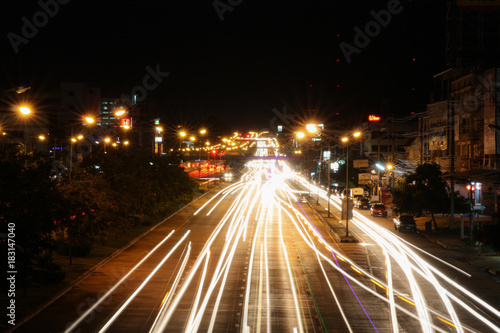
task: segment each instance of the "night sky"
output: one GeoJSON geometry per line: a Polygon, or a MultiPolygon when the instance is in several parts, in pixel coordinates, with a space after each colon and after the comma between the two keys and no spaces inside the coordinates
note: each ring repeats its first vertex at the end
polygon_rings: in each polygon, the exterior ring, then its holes
{"type": "Polygon", "coordinates": [[[331,0],[327,1],[262,1],[258,0],[184,1],[101,1],[61,0],[56,11],[52,5],[53,17],[40,15],[41,5],[35,1],[11,1],[2,11],[1,36],[2,91],[17,86],[31,86],[34,91],[49,91],[63,81],[82,82],[102,88],[102,97],[117,97],[131,92],[134,87],[142,85],[149,68],[163,72],[159,85],[147,92],[147,100],[154,101],[155,113],[163,118],[185,121],[211,115],[220,119],[236,129],[259,129],[268,127],[275,108],[296,113],[305,121],[312,117],[331,123],[333,127],[362,121],[370,113],[399,116],[409,115],[413,111],[421,111],[429,101],[433,75],[445,70],[445,1],[426,0],[374,1],[331,0]],[[347,60],[339,44],[346,43],[355,47],[355,27],[365,30],[366,25],[375,20],[371,13],[387,9],[389,5],[394,11],[387,26],[373,25],[372,38],[347,60]],[[9,38],[15,34],[23,38],[23,16],[32,24],[34,16],[42,20],[36,34],[17,45],[17,55],[9,38]],[[213,4],[220,5],[219,14],[213,4]]]}

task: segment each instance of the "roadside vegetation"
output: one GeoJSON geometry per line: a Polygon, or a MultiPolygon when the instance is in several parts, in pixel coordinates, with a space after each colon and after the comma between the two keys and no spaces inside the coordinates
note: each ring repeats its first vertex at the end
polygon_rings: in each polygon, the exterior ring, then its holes
{"type": "MultiPolygon", "coordinates": [[[[392,191],[393,199],[393,203],[396,208],[396,213],[409,213],[419,217],[425,214],[430,215],[435,230],[439,229],[436,220],[436,214],[450,214],[450,196],[454,194],[454,212],[458,214],[461,213],[470,213],[471,207],[471,202],[466,198],[457,193],[450,193],[450,189],[444,179],[439,165],[435,163],[425,163],[417,167],[415,171],[398,180],[398,186],[392,191]]],[[[497,252],[500,252],[500,226],[498,216],[493,224],[488,224],[481,227],[482,228],[474,233],[474,241],[479,241],[489,246],[497,252]]]]}
{"type": "MultiPolygon", "coordinates": [[[[85,159],[69,173],[57,174],[52,166],[52,159],[34,154],[24,155],[16,151],[0,159],[0,232],[4,235],[10,222],[15,224],[15,243],[18,285],[25,290],[21,293],[28,294],[30,287],[55,283],[65,280],[66,272],[61,266],[71,266],[76,258],[93,257],[95,249],[108,255],[147,229],[193,199],[197,185],[181,168],[179,156],[153,157],[149,154],[139,151],[129,155],[121,151],[110,151],[106,154],[100,151],[85,159]],[[61,265],[65,260],[68,265],[61,265]]],[[[4,280],[2,288],[7,288],[4,280]]]]}

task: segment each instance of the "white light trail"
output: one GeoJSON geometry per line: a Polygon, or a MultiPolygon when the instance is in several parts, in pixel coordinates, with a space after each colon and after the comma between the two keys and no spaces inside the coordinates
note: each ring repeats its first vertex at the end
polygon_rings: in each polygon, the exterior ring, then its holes
{"type": "Polygon", "coordinates": [[[96,308],[124,282],[131,274],[159,248],[162,244],[166,242],[175,231],[176,230],[172,230],[169,234],[148,253],[142,260],[138,263],[109,290],[98,300],[88,309],[63,332],[70,333],[90,314],[94,312],[96,308]]]}
{"type": "Polygon", "coordinates": [[[101,329],[98,333],[104,333],[118,317],[128,305],[143,288],[156,273],[159,269],[168,259],[171,255],[177,248],[186,238],[189,234],[191,230],[188,230],[178,243],[177,242],[174,246],[143,282],[136,290],[115,313],[101,329]]]}

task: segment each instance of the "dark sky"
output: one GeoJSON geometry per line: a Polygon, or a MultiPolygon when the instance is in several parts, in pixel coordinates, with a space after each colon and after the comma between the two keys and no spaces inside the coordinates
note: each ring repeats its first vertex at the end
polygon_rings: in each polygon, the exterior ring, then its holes
{"type": "MultiPolygon", "coordinates": [[[[114,97],[131,92],[134,87],[142,85],[147,66],[171,73],[155,88],[147,92],[147,99],[155,102],[156,112],[166,118],[189,120],[212,114],[234,127],[244,129],[268,127],[273,115],[272,108],[282,109],[286,105],[289,112],[295,112],[305,119],[314,115],[322,121],[343,122],[361,121],[369,113],[403,115],[426,108],[433,75],[444,70],[445,12],[444,1],[426,0],[401,0],[397,14],[391,14],[390,22],[373,33],[367,46],[352,55],[349,63],[338,46],[342,41],[354,46],[355,27],[362,29],[374,19],[370,11],[379,12],[398,2],[393,0],[353,1],[349,0],[301,1],[222,0],[216,2],[233,10],[224,12],[222,22],[214,6],[215,1],[131,1],[92,1],[72,0],[62,5],[44,22],[40,4],[36,1],[12,1],[2,12],[1,60],[3,72],[1,86],[3,90],[19,85],[30,85],[33,90],[47,90],[63,81],[82,81],[91,86],[101,87],[103,97],[114,97]],[[18,46],[17,55],[9,40],[9,32],[22,37],[23,17],[33,23],[34,16],[41,20],[37,33],[18,46]]],[[[52,4],[56,0],[41,0],[52,4]]]]}

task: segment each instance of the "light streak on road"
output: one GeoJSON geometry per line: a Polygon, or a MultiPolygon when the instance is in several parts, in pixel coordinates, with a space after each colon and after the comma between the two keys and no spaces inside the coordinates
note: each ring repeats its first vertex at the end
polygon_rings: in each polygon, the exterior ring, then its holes
{"type": "Polygon", "coordinates": [[[131,302],[146,285],[150,280],[169,258],[172,254],[177,248],[181,244],[182,244],[189,234],[191,232],[188,230],[182,238],[173,247],[168,253],[155,268],[147,277],[136,290],[115,313],[101,329],[98,333],[103,333],[107,331],[112,324],[131,302]]]}
{"type": "Polygon", "coordinates": [[[175,290],[176,290],[187,263],[190,256],[191,248],[191,242],[189,242],[187,251],[185,255],[180,268],[178,272],[170,290],[166,295],[155,319],[149,332],[151,333],[156,332],[161,332],[166,328],[162,327],[160,323],[165,323],[164,318],[165,314],[165,310],[170,306],[171,296],[175,290]]]}
{"type": "Polygon", "coordinates": [[[97,307],[121,285],[137,268],[141,265],[161,246],[171,237],[175,230],[172,230],[169,234],[148,253],[142,260],[138,263],[124,276],[111,288],[76,320],[70,325],[66,328],[65,333],[69,333],[73,332],[84,319],[90,314],[94,312],[97,307]]]}
{"type": "MultiPolygon", "coordinates": [[[[327,191],[310,183],[293,172],[285,161],[255,160],[247,163],[247,171],[238,182],[225,186],[215,194],[193,214],[199,222],[209,218],[213,226],[197,245],[195,251],[190,242],[186,255],[181,256],[182,264],[174,270],[175,279],[165,296],[149,332],[167,332],[172,321],[179,323],[178,313],[183,314],[184,332],[219,331],[220,309],[230,288],[226,288],[235,278],[234,266],[242,273],[243,266],[247,267],[244,283],[241,279],[241,317],[237,322],[243,332],[276,331],[274,319],[278,308],[287,315],[288,331],[307,332],[312,324],[303,307],[312,295],[304,291],[308,280],[296,272],[299,266],[307,276],[306,267],[297,264],[296,254],[306,249],[311,266],[317,274],[316,279],[321,281],[330,312],[332,300],[337,305],[335,310],[347,331],[354,332],[360,319],[369,330],[398,332],[410,323],[423,332],[447,332],[451,329],[457,332],[478,332],[471,327],[471,318],[496,332],[500,332],[497,322],[500,312],[445,275],[425,258],[438,259],[417,248],[356,211],[351,222],[355,228],[370,237],[370,250],[380,256],[385,263],[377,273],[356,261],[324,234],[326,229],[317,218],[308,215],[312,208],[302,207],[299,196],[306,194],[308,189],[324,200],[329,200],[335,215],[342,209],[338,197],[327,198],[327,191]],[[367,304],[374,301],[388,306],[387,322],[383,323],[367,304]],[[290,290],[283,305],[272,298],[273,293],[280,292],[276,288],[290,290]],[[249,251],[248,259],[238,258],[242,250],[249,251]],[[281,270],[269,266],[279,261],[281,270]],[[461,317],[465,312],[468,316],[466,321],[461,317]],[[294,242],[285,241],[293,236],[294,242]],[[338,296],[341,287],[343,297],[338,296]],[[276,280],[282,285],[276,287],[276,280]]],[[[187,232],[176,245],[170,245],[168,253],[104,325],[100,332],[105,332],[130,304],[181,243],[194,235],[187,232]]],[[[145,260],[167,240],[171,233],[160,243],[118,283],[65,332],[71,332],[145,260]]],[[[278,156],[278,145],[275,138],[260,138],[256,142],[259,156],[278,156]]],[[[316,309],[319,318],[325,309],[318,305],[316,309]]],[[[451,267],[467,277],[467,273],[447,263],[451,267]]]]}

